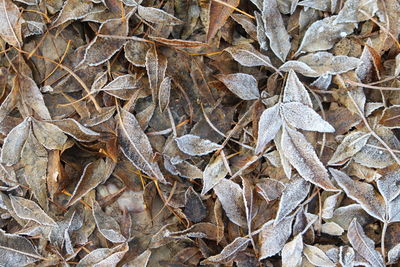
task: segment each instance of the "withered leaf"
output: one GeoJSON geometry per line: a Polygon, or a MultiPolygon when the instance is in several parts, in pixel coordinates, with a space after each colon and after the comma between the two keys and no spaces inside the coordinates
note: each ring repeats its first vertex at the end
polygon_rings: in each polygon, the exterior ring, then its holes
{"type": "Polygon", "coordinates": [[[166,110],[169,104],[170,100],[171,81],[172,81],[170,77],[165,77],[162,81],[160,85],[159,92],[159,103],[160,109],[162,112],[166,110]]]}
{"type": "Polygon", "coordinates": [[[63,146],[67,139],[67,136],[62,132],[60,128],[50,123],[33,119],[32,120],[32,126],[33,132],[38,141],[45,147],[50,150],[59,149],[57,150],[62,150],[63,146]]]}
{"type": "Polygon", "coordinates": [[[289,70],[289,72],[285,87],[284,89],[283,100],[284,103],[291,102],[298,102],[303,104],[312,108],[312,103],[309,95],[307,91],[304,86],[298,78],[296,74],[293,70],[289,70]]]}
{"type": "Polygon", "coordinates": [[[400,111],[400,106],[395,105],[397,106],[392,106],[388,108],[385,108],[384,112],[381,118],[379,123],[384,126],[390,128],[400,128],[400,116],[398,115],[400,111]]]}
{"type": "Polygon", "coordinates": [[[388,264],[394,264],[399,260],[400,256],[400,244],[395,245],[393,248],[388,251],[388,264]]]}
{"type": "Polygon", "coordinates": [[[103,160],[101,158],[97,160],[86,165],[81,176],[79,181],[75,188],[71,198],[70,199],[67,204],[67,206],[71,206],[77,202],[94,188],[108,179],[112,172],[114,165],[110,159],[103,160]]]}
{"type": "Polygon", "coordinates": [[[128,251],[129,247],[127,243],[122,244],[117,246],[113,248],[99,248],[94,250],[85,256],[76,266],[79,267],[93,266],[94,267],[101,267],[106,266],[113,267],[117,266],[118,262],[122,259],[126,252],[128,251]]]}
{"type": "Polygon", "coordinates": [[[341,162],[351,157],[361,150],[366,144],[371,134],[358,131],[356,131],[349,134],[344,138],[342,142],[337,148],[335,152],[331,158],[328,163],[330,165],[340,165],[341,162]]]}
{"type": "Polygon", "coordinates": [[[282,119],[280,115],[280,105],[278,104],[265,110],[262,114],[259,121],[258,130],[258,138],[256,147],[255,152],[257,154],[261,153],[265,148],[268,143],[275,138],[275,137],[282,125],[282,119]]]}
{"type": "Polygon", "coordinates": [[[279,67],[279,70],[287,72],[288,71],[292,70],[302,74],[303,75],[309,77],[318,77],[319,75],[319,73],[318,73],[309,66],[303,62],[296,60],[289,60],[291,61],[287,61],[279,67]]]}
{"type": "Polygon", "coordinates": [[[13,234],[7,234],[4,230],[0,229],[0,253],[2,256],[1,262],[2,266],[13,267],[23,266],[31,264],[39,260],[43,259],[32,244],[27,238],[13,234]]]}
{"type": "Polygon", "coordinates": [[[274,68],[268,56],[266,56],[262,54],[256,50],[250,45],[237,45],[239,46],[234,46],[226,48],[225,51],[229,52],[234,59],[242,65],[247,67],[262,66],[270,67],[274,68]]]}
{"type": "Polygon", "coordinates": [[[182,231],[176,232],[167,232],[169,233],[165,234],[166,237],[179,238],[177,239],[189,237],[200,238],[206,238],[212,240],[216,240],[217,236],[216,234],[217,230],[217,226],[211,223],[197,223],[186,229],[182,231]]]}
{"type": "Polygon", "coordinates": [[[335,24],[336,16],[330,16],[318,21],[314,22],[307,30],[303,38],[299,48],[296,53],[305,52],[313,52],[323,50],[327,50],[333,47],[333,46],[338,39],[346,37],[349,34],[353,32],[354,26],[352,23],[335,24]]]}
{"type": "Polygon", "coordinates": [[[56,27],[68,21],[72,20],[76,20],[85,17],[93,7],[93,2],[88,0],[66,0],[63,7],[55,21],[54,21],[52,27],[56,27]]]}
{"type": "Polygon", "coordinates": [[[178,25],[183,23],[183,22],[172,15],[160,9],[159,9],[152,7],[146,7],[139,5],[138,8],[138,15],[144,19],[145,20],[149,22],[157,24],[170,25],[178,25]]]}
{"type": "Polygon", "coordinates": [[[133,76],[128,74],[129,75],[123,75],[116,78],[112,81],[99,90],[104,91],[109,94],[123,100],[129,100],[131,96],[130,92],[134,89],[137,89],[136,80],[133,76]]]}
{"type": "Polygon", "coordinates": [[[336,266],[323,251],[319,248],[318,247],[305,244],[303,253],[312,264],[316,266],[321,266],[332,267],[336,266]]]}
{"type": "Polygon", "coordinates": [[[203,174],[203,187],[200,195],[204,195],[223,179],[228,173],[228,171],[225,166],[222,155],[218,155],[215,159],[211,159],[210,161],[206,167],[203,174]]]}
{"type": "Polygon", "coordinates": [[[383,267],[385,266],[384,261],[382,256],[379,252],[375,250],[375,246],[374,241],[369,238],[365,233],[360,224],[358,223],[356,218],[354,218],[351,223],[348,230],[347,236],[350,243],[357,253],[358,253],[372,265],[372,266],[383,267]]]}
{"type": "Polygon", "coordinates": [[[251,75],[243,73],[237,73],[225,75],[221,74],[216,76],[218,80],[224,83],[227,88],[240,98],[244,100],[254,100],[259,98],[260,96],[257,85],[257,80],[251,75]]]}
{"type": "Polygon", "coordinates": [[[125,267],[144,267],[148,266],[148,264],[152,251],[148,249],[138,256],[133,260],[128,263],[123,265],[125,267]]]}
{"type": "Polygon", "coordinates": [[[22,149],[30,131],[30,120],[31,119],[27,118],[18,125],[12,129],[5,139],[4,142],[1,153],[1,162],[9,166],[15,164],[19,161],[21,154],[22,149]]]}
{"type": "Polygon", "coordinates": [[[75,139],[82,142],[91,142],[98,139],[100,135],[100,134],[82,125],[74,119],[70,118],[66,119],[58,120],[53,120],[52,123],[56,125],[59,128],[65,133],[71,136],[75,139]]]}
{"type": "Polygon", "coordinates": [[[242,189],[239,185],[232,181],[224,178],[222,178],[218,183],[218,184],[213,187],[214,191],[222,205],[223,208],[228,218],[234,223],[240,226],[245,227],[247,226],[247,222],[245,213],[245,209],[243,196],[242,189]]]}
{"type": "Polygon", "coordinates": [[[310,188],[310,184],[299,176],[296,176],[291,178],[290,182],[288,183],[282,193],[280,200],[279,206],[276,217],[274,223],[277,224],[294,210],[305,198],[308,194],[310,188]]]}
{"type": "Polygon", "coordinates": [[[291,164],[305,180],[306,180],[329,191],[333,191],[337,190],[332,183],[329,178],[328,172],[323,165],[316,154],[312,146],[301,133],[288,127],[284,127],[282,135],[282,140],[281,144],[284,149],[283,153],[291,164]]]}
{"type": "Polygon", "coordinates": [[[186,190],[185,195],[185,206],[184,213],[187,217],[190,220],[195,223],[197,223],[203,220],[207,215],[207,211],[205,206],[199,195],[194,191],[192,187],[190,187],[186,190]]]}
{"type": "Polygon", "coordinates": [[[132,64],[139,67],[145,67],[145,63],[146,59],[145,60],[146,53],[150,48],[151,47],[148,43],[140,41],[130,40],[125,44],[124,50],[126,59],[132,64]]]}
{"type": "Polygon", "coordinates": [[[21,28],[23,20],[19,11],[18,7],[10,0],[1,0],[0,5],[0,21],[2,22],[0,26],[0,37],[9,44],[13,46],[20,47],[22,46],[22,35],[21,28]]]}
{"type": "Polygon", "coordinates": [[[294,239],[289,242],[285,244],[282,250],[282,267],[297,267],[301,266],[302,260],[302,254],[304,245],[303,242],[302,234],[299,234],[294,237],[294,239]]]}
{"type": "Polygon", "coordinates": [[[153,154],[153,150],[149,141],[146,135],[141,129],[139,124],[135,117],[129,112],[121,109],[119,116],[118,139],[120,144],[120,148],[124,155],[138,168],[150,176],[155,177],[159,181],[163,183],[167,183],[165,179],[159,168],[158,164],[152,160],[153,154]]]}
{"type": "Polygon", "coordinates": [[[49,226],[55,226],[56,222],[50,217],[33,201],[20,197],[18,197],[10,195],[10,198],[12,206],[17,216],[23,219],[28,220],[32,220],[42,225],[49,226]]]}
{"type": "Polygon", "coordinates": [[[261,246],[260,251],[260,260],[270,257],[276,254],[281,251],[292,232],[291,228],[294,216],[293,215],[283,219],[280,223],[276,224],[275,225],[274,220],[269,221],[263,225],[261,231],[259,235],[259,242],[261,246]]]}
{"type": "Polygon", "coordinates": [[[328,132],[334,132],[335,130],[330,124],[322,119],[320,115],[311,108],[301,103],[295,102],[289,103],[283,103],[281,106],[282,113],[287,123],[292,126],[296,128],[309,131],[328,132]]]}
{"type": "MultiPolygon", "coordinates": [[[[208,43],[209,41],[215,37],[216,33],[220,30],[234,10],[231,8],[225,5],[213,1],[210,3],[209,12],[209,22],[206,39],[208,43]]],[[[240,1],[241,0],[221,0],[230,6],[235,7],[235,8],[239,5],[240,1]]]]}
{"type": "Polygon", "coordinates": [[[345,173],[331,168],[330,171],[332,175],[342,189],[346,192],[347,196],[356,201],[360,204],[367,213],[381,221],[385,221],[385,207],[384,198],[375,191],[373,186],[367,183],[356,181],[352,179],[345,173]]]}
{"type": "Polygon", "coordinates": [[[290,40],[290,36],[287,32],[283,22],[283,20],[278,8],[277,1],[275,0],[265,0],[263,3],[262,17],[264,23],[265,33],[269,40],[271,49],[278,58],[283,62],[284,62],[290,50],[291,46],[290,40]]]}
{"type": "Polygon", "coordinates": [[[247,245],[250,240],[249,238],[239,237],[236,238],[236,239],[229,244],[224,247],[220,254],[209,257],[201,262],[201,264],[211,264],[226,263],[233,259],[237,254],[237,253],[246,249],[247,245]]]}
{"type": "Polygon", "coordinates": [[[337,18],[335,20],[336,24],[344,23],[359,22],[367,20],[375,14],[378,10],[378,5],[376,0],[347,0],[342,8],[338,14],[337,18]]]}
{"type": "Polygon", "coordinates": [[[199,156],[206,155],[212,152],[222,148],[222,146],[211,141],[206,139],[203,139],[197,136],[190,134],[186,134],[188,135],[185,135],[175,139],[177,145],[181,151],[189,155],[194,156],[199,156]]]}
{"type": "Polygon", "coordinates": [[[121,234],[121,230],[119,225],[117,221],[112,217],[103,212],[100,206],[97,202],[94,202],[92,209],[94,218],[99,231],[105,238],[114,243],[121,243],[126,241],[126,238],[121,234]]]}
{"type": "Polygon", "coordinates": [[[333,217],[333,214],[337,204],[339,200],[339,196],[341,195],[341,192],[338,192],[338,193],[328,196],[324,201],[322,209],[321,217],[325,219],[329,219],[333,217]]]}

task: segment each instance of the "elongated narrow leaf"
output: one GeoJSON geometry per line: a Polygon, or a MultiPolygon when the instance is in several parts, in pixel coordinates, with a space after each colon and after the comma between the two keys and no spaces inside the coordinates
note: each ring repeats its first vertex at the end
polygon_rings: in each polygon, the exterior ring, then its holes
{"type": "Polygon", "coordinates": [[[136,80],[132,75],[123,75],[116,78],[112,81],[99,90],[104,91],[109,94],[123,100],[127,100],[130,98],[133,91],[131,90],[137,89],[136,80]]]}
{"type": "Polygon", "coordinates": [[[51,118],[49,111],[46,106],[44,101],[43,96],[38,87],[34,81],[34,80],[27,76],[23,75],[18,75],[18,81],[22,98],[24,102],[34,110],[41,118],[46,120],[50,120],[51,118]]]}
{"type": "Polygon", "coordinates": [[[244,66],[250,67],[259,66],[273,67],[273,66],[269,58],[256,50],[250,45],[240,45],[238,46],[234,46],[226,48],[225,51],[229,52],[234,59],[239,63],[244,66]]]}
{"type": "Polygon", "coordinates": [[[97,140],[100,136],[100,134],[82,125],[74,119],[70,118],[66,119],[58,120],[54,120],[51,122],[57,126],[65,133],[71,136],[78,141],[83,142],[91,142],[97,140]]]}
{"type": "Polygon", "coordinates": [[[303,134],[287,127],[285,127],[282,134],[282,140],[281,144],[283,149],[284,154],[290,163],[298,172],[304,179],[323,188],[324,189],[329,191],[333,191],[337,190],[331,182],[327,171],[319,159],[310,143],[306,139],[303,134]]]}
{"type": "Polygon", "coordinates": [[[369,238],[364,232],[364,231],[358,222],[356,218],[354,218],[351,223],[348,230],[347,236],[351,245],[356,251],[358,253],[371,264],[371,266],[381,267],[385,267],[384,261],[382,256],[379,252],[375,250],[375,246],[374,241],[369,238]]]}
{"type": "Polygon", "coordinates": [[[185,153],[192,156],[199,156],[206,155],[212,152],[222,148],[222,146],[213,142],[209,141],[211,140],[201,139],[200,137],[190,134],[186,134],[188,135],[185,135],[175,139],[176,142],[180,150],[185,153]]]}
{"type": "Polygon", "coordinates": [[[19,11],[18,7],[10,0],[0,0],[0,21],[2,22],[0,25],[0,37],[8,43],[13,46],[20,47],[22,46],[22,35],[21,28],[23,20],[19,11]]]}
{"type": "Polygon", "coordinates": [[[240,98],[244,100],[254,100],[259,98],[260,96],[257,85],[257,80],[251,75],[243,73],[234,73],[236,74],[222,75],[218,75],[216,76],[220,81],[224,83],[227,88],[240,98]]]}
{"type": "Polygon", "coordinates": [[[33,263],[39,260],[44,259],[38,253],[32,244],[29,240],[21,236],[14,234],[9,234],[4,231],[0,228],[0,255],[2,255],[1,260],[1,265],[9,267],[16,267],[25,266],[33,263]]]}
{"type": "Polygon", "coordinates": [[[165,77],[160,84],[159,93],[159,98],[158,96],[160,109],[162,112],[166,110],[169,105],[170,100],[171,82],[172,81],[170,77],[165,77]]]}
{"type": "Polygon", "coordinates": [[[138,8],[138,15],[148,22],[159,24],[168,25],[178,25],[183,23],[183,22],[172,15],[160,9],[155,8],[151,7],[146,7],[139,5],[138,8]]]}
{"type": "Polygon", "coordinates": [[[101,209],[101,208],[97,202],[94,202],[93,209],[93,216],[97,225],[98,229],[103,236],[110,241],[116,243],[121,243],[126,241],[126,238],[121,234],[121,230],[119,225],[116,220],[112,217],[104,213],[101,209]]]}
{"type": "Polygon", "coordinates": [[[42,225],[51,226],[55,226],[56,224],[54,220],[50,217],[33,201],[19,197],[14,196],[10,196],[12,206],[14,210],[18,217],[19,217],[26,220],[32,220],[42,225]]]}
{"type": "Polygon", "coordinates": [[[258,130],[258,137],[256,149],[255,153],[257,154],[262,153],[268,143],[273,140],[278,132],[282,125],[282,119],[280,115],[280,105],[278,104],[265,110],[262,114],[259,121],[258,130]]]}
{"type": "Polygon", "coordinates": [[[159,181],[163,183],[167,183],[165,179],[159,168],[158,164],[152,160],[153,155],[153,151],[150,143],[147,137],[141,129],[139,124],[135,117],[129,112],[122,109],[120,115],[119,120],[118,139],[120,144],[120,148],[125,156],[138,168],[147,174],[154,177],[159,181]]]}
{"type": "Polygon", "coordinates": [[[4,141],[1,153],[1,162],[7,165],[11,165],[15,164],[19,161],[21,154],[22,149],[30,131],[30,120],[27,118],[22,122],[11,130],[4,141]]]}
{"type": "Polygon", "coordinates": [[[250,239],[248,238],[241,237],[237,237],[236,239],[229,244],[224,247],[220,254],[209,257],[203,261],[202,262],[201,264],[211,264],[226,263],[233,259],[232,258],[236,256],[238,252],[245,250],[250,239]]]}
{"type": "Polygon", "coordinates": [[[240,1],[241,0],[223,0],[221,1],[225,2],[228,6],[213,1],[210,3],[209,14],[209,22],[206,39],[208,43],[209,41],[215,37],[216,34],[226,22],[229,17],[233,12],[234,10],[231,8],[229,6],[237,7],[239,5],[240,1]]]}
{"type": "Polygon", "coordinates": [[[281,105],[282,113],[287,122],[294,127],[300,129],[309,131],[328,132],[334,132],[335,130],[330,124],[322,119],[322,117],[311,108],[301,103],[295,102],[285,103],[281,105]]]}
{"type": "Polygon", "coordinates": [[[312,103],[309,95],[307,91],[304,86],[298,78],[296,74],[293,70],[289,70],[289,72],[285,87],[284,89],[283,102],[299,102],[307,106],[312,107],[312,103]]]}
{"type": "Polygon", "coordinates": [[[126,252],[128,251],[129,247],[126,243],[120,245],[113,248],[99,248],[94,250],[90,253],[85,256],[76,266],[79,267],[93,266],[94,267],[105,267],[103,266],[113,267],[117,266],[118,262],[122,259],[126,252]]]}
{"type": "Polygon", "coordinates": [[[239,185],[228,179],[222,178],[216,186],[214,186],[214,191],[221,203],[223,208],[226,213],[227,217],[234,223],[240,226],[246,227],[247,223],[245,212],[245,209],[243,196],[242,189],[239,185]]]}
{"type": "Polygon", "coordinates": [[[356,201],[360,204],[367,213],[376,218],[384,222],[385,216],[385,203],[383,197],[374,190],[373,186],[367,183],[356,181],[352,179],[346,174],[342,172],[335,169],[330,169],[331,174],[340,186],[346,192],[347,196],[356,201]]]}
{"type": "Polygon", "coordinates": [[[281,15],[278,8],[277,1],[275,0],[265,0],[263,3],[262,17],[264,23],[265,33],[268,38],[270,42],[271,49],[278,58],[283,62],[284,62],[290,50],[291,46],[290,40],[290,36],[287,32],[281,15]]]}

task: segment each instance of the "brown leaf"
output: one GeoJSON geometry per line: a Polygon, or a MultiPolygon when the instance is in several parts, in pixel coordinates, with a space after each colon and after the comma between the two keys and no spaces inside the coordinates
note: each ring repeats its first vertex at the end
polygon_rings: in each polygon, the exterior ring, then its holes
{"type": "Polygon", "coordinates": [[[100,206],[97,202],[94,202],[92,209],[93,213],[93,216],[99,231],[106,239],[114,243],[121,243],[126,241],[126,238],[121,234],[121,230],[119,225],[116,220],[112,217],[103,212],[100,206]]]}
{"type": "Polygon", "coordinates": [[[211,159],[207,166],[206,167],[203,174],[203,187],[200,195],[204,195],[216,185],[228,174],[228,171],[225,166],[223,159],[221,155],[218,155],[215,159],[211,159]]]}
{"type": "Polygon", "coordinates": [[[50,150],[56,150],[54,149],[62,150],[65,142],[66,142],[67,138],[67,137],[60,129],[60,128],[50,123],[36,120],[32,118],[32,126],[33,132],[38,141],[46,148],[50,150]]]}
{"type": "Polygon", "coordinates": [[[194,191],[192,187],[190,187],[186,190],[185,195],[185,204],[184,213],[191,222],[197,223],[203,220],[207,215],[207,211],[205,206],[202,200],[198,194],[194,191]]]}
{"type": "Polygon", "coordinates": [[[10,0],[0,0],[0,21],[2,22],[0,26],[0,37],[5,40],[9,44],[20,48],[22,45],[22,38],[21,27],[23,20],[19,11],[18,7],[10,0]]]}
{"type": "Polygon", "coordinates": [[[384,112],[379,122],[382,125],[389,128],[399,128],[400,126],[400,115],[399,117],[400,111],[400,106],[392,106],[388,108],[385,108],[384,112]]]}
{"type": "Polygon", "coordinates": [[[124,155],[138,168],[150,176],[155,177],[159,182],[166,183],[165,179],[159,168],[158,164],[152,160],[153,154],[153,150],[149,141],[147,137],[140,127],[138,122],[134,116],[129,112],[122,109],[119,115],[119,128],[118,137],[120,145],[120,148],[124,155]]]}
{"type": "Polygon", "coordinates": [[[229,52],[234,59],[239,63],[244,66],[251,67],[260,66],[264,66],[274,68],[268,56],[266,56],[262,54],[256,50],[250,45],[237,45],[239,46],[234,46],[226,48],[225,51],[229,52]]]}
{"type": "Polygon", "coordinates": [[[172,15],[160,9],[152,7],[146,7],[139,5],[138,8],[138,15],[144,19],[145,20],[149,22],[157,24],[170,25],[178,25],[183,23],[183,22],[172,15]]]}
{"type": "Polygon", "coordinates": [[[50,217],[33,201],[20,197],[13,196],[11,195],[10,197],[12,206],[17,216],[23,219],[28,220],[32,220],[42,225],[49,226],[55,226],[56,222],[50,217]]]}
{"type": "Polygon", "coordinates": [[[216,76],[217,79],[224,83],[227,88],[240,98],[244,100],[254,100],[260,97],[257,84],[257,80],[251,75],[243,73],[234,73],[236,74],[223,75],[221,74],[216,76]]]}
{"type": "Polygon", "coordinates": [[[2,148],[1,155],[1,162],[8,166],[16,164],[19,160],[21,156],[21,152],[28,136],[30,131],[30,119],[26,117],[26,119],[10,131],[5,140],[2,148]]]}
{"type": "MultiPolygon", "coordinates": [[[[231,8],[225,5],[219,3],[215,1],[211,1],[209,9],[209,25],[208,27],[206,39],[208,43],[215,37],[216,33],[220,30],[234,10],[231,8]]],[[[240,1],[241,0],[220,0],[230,6],[235,7],[235,8],[239,5],[240,1]]]]}
{"type": "Polygon", "coordinates": [[[85,127],[78,122],[74,119],[70,118],[66,119],[58,120],[53,120],[52,123],[62,130],[65,133],[71,136],[78,141],[83,142],[91,142],[97,140],[100,136],[100,134],[90,129],[85,127]]]}
{"type": "Polygon", "coordinates": [[[93,266],[94,267],[101,267],[106,266],[113,267],[117,266],[118,263],[123,257],[126,253],[128,251],[129,247],[127,243],[122,244],[112,248],[99,248],[94,250],[88,254],[83,258],[80,261],[76,266],[79,267],[93,266]]]}
{"type": "Polygon", "coordinates": [[[73,20],[77,20],[86,16],[93,7],[93,2],[89,0],[68,0],[64,3],[63,7],[55,21],[53,22],[52,27],[56,27],[68,21],[73,20]]]}
{"type": "Polygon", "coordinates": [[[232,260],[236,255],[237,257],[237,253],[246,249],[248,244],[250,240],[249,238],[239,237],[236,238],[236,239],[229,244],[224,247],[220,254],[219,254],[209,257],[201,262],[201,264],[220,264],[227,263],[232,260]]]}
{"type": "Polygon", "coordinates": [[[170,77],[165,77],[161,83],[160,85],[159,92],[159,105],[161,112],[163,112],[168,108],[170,100],[171,81],[172,81],[170,77]]]}

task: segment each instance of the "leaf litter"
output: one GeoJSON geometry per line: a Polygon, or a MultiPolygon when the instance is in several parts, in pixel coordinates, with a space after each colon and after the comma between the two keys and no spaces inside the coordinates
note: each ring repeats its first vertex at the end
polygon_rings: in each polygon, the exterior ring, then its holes
{"type": "Polygon", "coordinates": [[[112,0],[59,0],[51,1],[17,0],[0,0],[0,133],[1,143],[0,170],[0,266],[291,266],[382,266],[400,264],[400,240],[397,235],[400,219],[400,141],[399,63],[400,5],[397,0],[313,0],[293,1],[271,0],[152,1],[112,0]]]}

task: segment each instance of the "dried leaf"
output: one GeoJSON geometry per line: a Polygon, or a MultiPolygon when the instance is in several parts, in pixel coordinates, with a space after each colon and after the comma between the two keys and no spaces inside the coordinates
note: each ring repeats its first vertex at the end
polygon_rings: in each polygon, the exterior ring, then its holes
{"type": "Polygon", "coordinates": [[[255,153],[258,154],[264,151],[265,148],[268,143],[275,138],[275,137],[282,125],[282,120],[280,116],[280,106],[281,105],[277,104],[265,110],[262,114],[259,121],[258,130],[258,138],[255,153]]]}
{"type": "Polygon", "coordinates": [[[59,128],[65,133],[71,136],[78,141],[83,142],[91,142],[99,139],[100,134],[91,130],[90,129],[85,127],[75,120],[71,118],[67,119],[57,120],[53,120],[52,123],[56,125],[59,128]]]}
{"type": "Polygon", "coordinates": [[[6,165],[10,166],[16,164],[19,160],[21,156],[21,152],[28,136],[30,131],[30,119],[28,118],[22,122],[11,130],[5,139],[4,142],[1,153],[1,162],[6,165]]]}
{"type": "Polygon", "coordinates": [[[201,262],[201,264],[209,264],[226,263],[233,259],[237,254],[237,253],[246,249],[249,241],[251,240],[248,238],[241,237],[237,237],[236,239],[229,244],[224,247],[220,254],[209,257],[201,262]]]}
{"type": "Polygon", "coordinates": [[[42,225],[49,226],[55,226],[56,222],[50,217],[33,201],[20,197],[18,197],[10,195],[10,198],[12,206],[17,216],[23,219],[28,220],[32,220],[42,225]]]}
{"type": "Polygon", "coordinates": [[[88,0],[66,0],[63,7],[55,21],[54,21],[52,27],[56,27],[68,21],[72,20],[76,20],[85,17],[93,7],[93,2],[88,0]]]}
{"type": "Polygon", "coordinates": [[[284,103],[293,102],[298,102],[303,104],[312,108],[312,103],[309,95],[303,84],[301,82],[293,70],[289,70],[289,72],[285,87],[284,89],[283,100],[284,103]]]}
{"type": "Polygon", "coordinates": [[[317,247],[305,244],[304,249],[304,254],[310,262],[311,263],[316,266],[332,267],[336,266],[328,257],[322,250],[317,247]]]}
{"type": "Polygon", "coordinates": [[[282,140],[281,144],[284,149],[284,154],[290,163],[298,172],[304,179],[328,191],[335,191],[337,190],[333,185],[329,178],[328,172],[320,161],[313,148],[309,142],[306,139],[303,134],[287,127],[285,127],[282,134],[282,140]]]}
{"type": "Polygon", "coordinates": [[[228,179],[222,178],[218,183],[218,184],[213,187],[214,191],[222,205],[223,208],[228,218],[234,223],[242,227],[247,227],[247,222],[245,213],[245,209],[242,190],[239,185],[228,179]]]}
{"type": "Polygon", "coordinates": [[[291,234],[291,228],[294,216],[290,216],[283,219],[280,223],[276,224],[275,225],[274,220],[269,221],[262,226],[261,231],[259,235],[259,241],[261,245],[260,250],[260,260],[270,257],[276,254],[281,251],[291,234]]]}
{"type": "Polygon", "coordinates": [[[385,108],[384,112],[379,122],[380,124],[384,126],[392,129],[395,128],[400,128],[400,115],[399,117],[400,110],[400,106],[392,106],[388,108],[385,108]]]}
{"type": "Polygon", "coordinates": [[[282,267],[297,267],[301,266],[302,260],[303,247],[304,247],[302,235],[300,234],[299,234],[295,236],[293,240],[285,244],[282,250],[282,267]]]}
{"type": "Polygon", "coordinates": [[[220,154],[215,159],[211,159],[207,166],[206,167],[203,174],[203,187],[200,195],[204,195],[222,180],[228,173],[228,171],[225,166],[223,158],[220,154]]]}
{"type": "Polygon", "coordinates": [[[122,259],[126,252],[128,251],[129,247],[126,242],[113,248],[99,248],[94,250],[85,256],[76,266],[79,267],[93,266],[94,267],[101,267],[106,266],[113,267],[117,266],[118,262],[122,259]]]}
{"type": "Polygon", "coordinates": [[[347,236],[351,245],[356,251],[358,253],[365,259],[373,266],[377,266],[383,267],[385,266],[384,261],[382,255],[375,250],[375,245],[373,240],[369,239],[358,222],[356,218],[354,218],[351,223],[348,231],[347,236]]]}
{"type": "Polygon", "coordinates": [[[279,70],[287,72],[291,70],[292,70],[301,74],[308,77],[317,77],[321,74],[318,73],[309,66],[306,64],[300,61],[296,60],[289,60],[291,61],[287,61],[279,67],[279,70]]]}
{"type": "Polygon", "coordinates": [[[9,234],[4,231],[0,228],[0,253],[2,256],[1,265],[7,267],[12,267],[25,266],[33,263],[39,260],[43,259],[38,253],[35,248],[32,244],[27,238],[13,234],[9,234]]]}
{"type": "Polygon", "coordinates": [[[147,137],[141,129],[139,124],[135,117],[129,112],[122,109],[119,118],[119,128],[118,139],[120,144],[120,148],[124,155],[138,168],[147,174],[154,177],[159,181],[163,183],[167,183],[165,179],[159,168],[158,164],[152,160],[153,155],[153,151],[150,143],[147,137]]]}
{"type": "Polygon", "coordinates": [[[192,156],[199,156],[206,155],[212,152],[222,148],[222,146],[213,142],[209,141],[211,140],[201,139],[200,137],[190,134],[186,134],[188,135],[185,135],[175,139],[176,142],[180,150],[185,153],[192,156]]]}
{"type": "Polygon", "coordinates": [[[116,78],[112,81],[103,87],[103,88],[97,90],[102,91],[104,91],[109,94],[123,100],[129,100],[131,97],[131,93],[133,89],[137,89],[136,79],[131,75],[127,74],[129,75],[122,75],[116,78]]]}
{"type": "Polygon", "coordinates": [[[221,74],[216,76],[218,80],[224,83],[227,88],[240,98],[244,100],[254,100],[259,98],[260,96],[257,86],[257,80],[251,75],[243,73],[234,73],[236,74],[223,75],[221,74]]]}
{"type": "Polygon", "coordinates": [[[138,8],[138,15],[144,19],[145,20],[149,22],[157,24],[170,25],[179,25],[183,23],[183,22],[172,15],[160,9],[155,8],[151,7],[146,7],[139,5],[138,8]]]}
{"type": "Polygon", "coordinates": [[[10,0],[2,0],[0,3],[0,21],[2,21],[0,28],[0,37],[9,44],[20,48],[22,45],[22,37],[21,28],[23,20],[19,11],[18,7],[10,0]]]}
{"type": "Polygon", "coordinates": [[[67,139],[67,137],[60,129],[60,128],[50,123],[46,122],[40,121],[33,119],[32,122],[32,126],[33,132],[38,141],[46,148],[50,150],[56,150],[54,149],[62,150],[63,146],[67,139]]]}
{"type": "Polygon", "coordinates": [[[226,48],[225,51],[229,52],[234,59],[239,63],[244,66],[248,67],[263,66],[274,68],[269,58],[256,50],[250,45],[237,45],[239,46],[234,46],[226,48]]]}
{"type": "Polygon", "coordinates": [[[133,260],[128,263],[123,265],[125,267],[146,267],[148,263],[152,252],[148,249],[138,256],[133,260]]]}
{"type": "Polygon", "coordinates": [[[309,131],[328,132],[334,132],[335,130],[330,124],[322,119],[320,115],[311,108],[301,103],[295,102],[289,103],[283,103],[281,106],[282,113],[286,121],[292,126],[300,129],[309,131]]]}
{"type": "Polygon", "coordinates": [[[359,203],[367,213],[379,220],[384,221],[385,215],[385,209],[384,211],[385,204],[383,198],[375,191],[373,186],[367,183],[356,181],[352,179],[346,174],[340,171],[331,168],[330,171],[332,175],[339,185],[345,191],[347,196],[352,199],[359,203]]]}
{"type": "Polygon", "coordinates": [[[105,161],[101,158],[97,160],[86,165],[81,176],[79,181],[75,188],[71,198],[70,199],[67,204],[67,206],[71,206],[77,202],[94,188],[108,179],[112,172],[114,164],[108,159],[105,161]]]}
{"type": "Polygon", "coordinates": [[[99,231],[105,238],[114,243],[121,243],[126,241],[126,238],[121,234],[121,230],[119,225],[116,220],[112,217],[103,212],[101,208],[97,202],[94,202],[94,204],[92,208],[93,214],[93,216],[99,231]]]}
{"type": "Polygon", "coordinates": [[[274,223],[277,224],[293,211],[306,197],[309,193],[310,185],[307,181],[297,176],[292,178],[283,191],[280,200],[279,206],[276,217],[274,223]]]}
{"type": "Polygon", "coordinates": [[[342,142],[337,148],[331,159],[329,160],[328,164],[331,165],[341,165],[341,162],[351,157],[361,150],[366,144],[371,134],[357,131],[356,131],[349,134],[344,138],[342,142]]]}
{"type": "Polygon", "coordinates": [[[129,40],[125,45],[124,50],[126,59],[132,64],[139,67],[145,67],[145,63],[146,59],[145,60],[146,55],[146,51],[148,51],[151,47],[148,43],[140,41],[129,40]]]}
{"type": "MultiPolygon", "coordinates": [[[[211,1],[209,11],[209,22],[206,39],[208,43],[209,41],[215,37],[216,33],[220,30],[234,10],[231,8],[215,1],[211,1]]],[[[228,5],[236,8],[239,4],[241,0],[220,0],[228,5]]]]}
{"type": "Polygon", "coordinates": [[[334,23],[338,24],[342,23],[359,22],[367,20],[374,16],[374,15],[378,10],[378,5],[376,0],[347,0],[342,8],[338,14],[337,18],[336,18],[334,23]]]}
{"type": "Polygon", "coordinates": [[[388,251],[388,264],[393,264],[397,263],[400,257],[400,244],[398,244],[388,251]]]}
{"type": "Polygon", "coordinates": [[[189,187],[185,193],[185,206],[184,213],[191,222],[197,223],[203,220],[207,215],[207,210],[203,202],[198,194],[194,191],[192,187],[189,187]]]}
{"type": "Polygon", "coordinates": [[[159,92],[159,103],[160,109],[162,112],[166,110],[169,104],[170,100],[171,81],[171,78],[169,77],[165,77],[161,83],[160,85],[159,92]]]}
{"type": "Polygon", "coordinates": [[[290,36],[287,32],[283,22],[283,20],[278,8],[277,0],[265,0],[263,3],[262,17],[264,23],[265,33],[269,40],[271,49],[278,58],[283,62],[284,62],[290,50],[291,46],[290,40],[290,36]]]}

